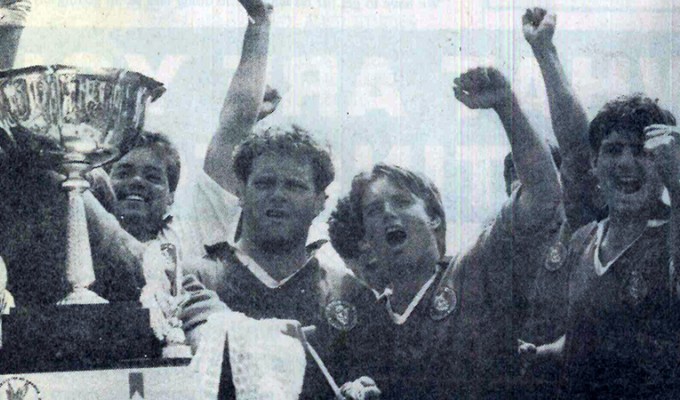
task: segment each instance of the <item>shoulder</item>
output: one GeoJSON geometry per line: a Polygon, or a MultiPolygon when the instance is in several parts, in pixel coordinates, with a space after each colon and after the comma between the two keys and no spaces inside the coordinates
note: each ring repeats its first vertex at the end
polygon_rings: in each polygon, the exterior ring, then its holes
{"type": "Polygon", "coordinates": [[[582,226],[573,233],[570,241],[569,248],[571,252],[579,252],[582,247],[591,239],[595,236],[597,230],[598,222],[594,221],[582,226]]]}
{"type": "Polygon", "coordinates": [[[565,220],[564,209],[562,202],[552,203],[547,203],[538,209],[530,212],[521,212],[522,187],[520,185],[511,195],[503,205],[498,217],[498,223],[500,228],[505,236],[517,240],[530,241],[537,237],[543,236],[547,232],[559,230],[562,223],[565,220]]]}
{"type": "Polygon", "coordinates": [[[203,284],[209,289],[216,290],[220,283],[225,280],[228,270],[221,260],[206,257],[204,258],[190,258],[183,261],[183,267],[185,275],[193,275],[203,284]]]}

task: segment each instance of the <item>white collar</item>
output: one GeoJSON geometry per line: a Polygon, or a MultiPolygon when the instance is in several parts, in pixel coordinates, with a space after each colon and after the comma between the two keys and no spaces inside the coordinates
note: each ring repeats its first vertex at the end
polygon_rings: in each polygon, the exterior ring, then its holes
{"type": "Polygon", "coordinates": [[[310,255],[304,263],[290,275],[279,281],[275,279],[254,260],[238,247],[232,246],[234,250],[234,253],[241,263],[262,283],[270,289],[275,289],[281,287],[290,280],[309,264],[315,256],[316,250],[310,251],[310,255]]]}
{"type": "Polygon", "coordinates": [[[424,297],[428,290],[433,284],[441,270],[441,265],[436,264],[434,273],[423,285],[409,304],[403,314],[399,314],[393,311],[391,303],[391,297],[393,294],[393,287],[386,287],[381,294],[374,289],[372,290],[378,301],[385,299],[385,304],[389,315],[393,322],[398,325],[403,325],[407,320],[424,297]]]}
{"type": "MultiPolygon", "coordinates": [[[[644,230],[617,255],[604,265],[602,264],[600,256],[600,249],[602,241],[604,237],[605,231],[608,225],[609,219],[607,219],[600,221],[597,226],[594,254],[594,265],[595,271],[598,276],[602,276],[635,242],[641,237],[644,232],[644,230]]],[[[652,219],[647,221],[646,228],[651,228],[660,227],[669,221],[666,220],[652,219]]]]}

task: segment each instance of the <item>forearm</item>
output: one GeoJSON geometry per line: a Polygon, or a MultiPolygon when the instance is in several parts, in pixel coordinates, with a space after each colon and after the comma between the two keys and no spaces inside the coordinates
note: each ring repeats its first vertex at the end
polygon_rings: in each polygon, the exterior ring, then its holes
{"type": "Polygon", "coordinates": [[[562,180],[566,215],[571,226],[575,229],[598,217],[598,211],[594,200],[595,186],[595,181],[590,174],[590,149],[588,139],[588,118],[573,89],[564,71],[555,47],[552,44],[532,47],[542,73],[546,88],[550,111],[553,130],[559,145],[562,162],[560,169],[562,180]]]}
{"type": "Polygon", "coordinates": [[[534,130],[513,94],[507,101],[502,102],[494,108],[500,119],[508,136],[511,146],[515,168],[523,189],[523,195],[527,194],[534,198],[533,204],[559,204],[561,194],[558,175],[548,146],[544,139],[534,130]]]}
{"type": "Polygon", "coordinates": [[[112,260],[116,264],[128,269],[136,279],[143,283],[144,279],[142,268],[143,256],[146,246],[122,228],[116,218],[102,207],[98,200],[93,196],[91,192],[87,191],[84,196],[88,227],[93,246],[100,254],[108,260],[112,260]]]}
{"type": "Polygon", "coordinates": [[[221,111],[218,129],[212,139],[207,152],[204,165],[205,172],[225,189],[232,187],[237,182],[231,170],[233,148],[245,138],[251,131],[257,119],[264,95],[269,41],[270,23],[269,17],[262,17],[249,23],[245,33],[241,59],[230,85],[221,111]]]}
{"type": "Polygon", "coordinates": [[[532,49],[541,70],[545,83],[554,133],[564,157],[570,157],[577,156],[588,160],[588,118],[574,91],[564,71],[555,46],[534,46],[532,49]]]}

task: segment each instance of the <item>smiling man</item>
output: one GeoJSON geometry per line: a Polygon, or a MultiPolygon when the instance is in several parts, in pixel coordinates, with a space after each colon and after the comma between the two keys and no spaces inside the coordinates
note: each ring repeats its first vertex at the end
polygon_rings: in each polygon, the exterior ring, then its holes
{"type": "Polygon", "coordinates": [[[142,242],[146,242],[157,237],[162,230],[166,211],[173,202],[174,193],[178,183],[180,167],[180,159],[177,150],[165,136],[157,133],[143,132],[138,141],[137,146],[113,165],[110,175],[113,188],[117,199],[113,206],[113,212],[119,220],[123,228],[142,242]]]}

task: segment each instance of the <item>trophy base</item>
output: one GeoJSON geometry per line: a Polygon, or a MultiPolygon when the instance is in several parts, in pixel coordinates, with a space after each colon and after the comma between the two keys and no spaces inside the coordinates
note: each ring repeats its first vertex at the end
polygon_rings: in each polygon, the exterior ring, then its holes
{"type": "Polygon", "coordinates": [[[188,359],[192,359],[192,354],[191,347],[185,344],[169,344],[162,348],[162,357],[165,358],[175,359],[177,358],[184,359],[184,358],[188,359]]]}
{"type": "Polygon", "coordinates": [[[57,303],[57,305],[77,305],[100,304],[108,304],[109,302],[105,299],[101,297],[94,292],[86,288],[74,288],[72,292],[70,293],[64,298],[57,303]]]}
{"type": "Polygon", "coordinates": [[[125,361],[137,359],[159,359],[161,355],[161,345],[150,327],[149,312],[138,303],[132,302],[121,302],[110,304],[26,307],[13,309],[11,313],[2,317],[3,335],[0,353],[0,374],[99,369],[107,368],[118,365],[125,361]]]}

